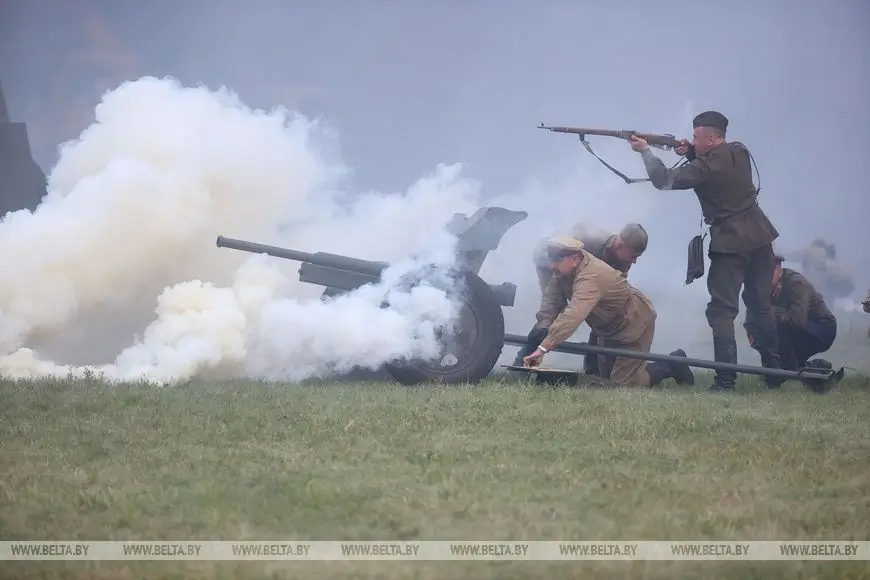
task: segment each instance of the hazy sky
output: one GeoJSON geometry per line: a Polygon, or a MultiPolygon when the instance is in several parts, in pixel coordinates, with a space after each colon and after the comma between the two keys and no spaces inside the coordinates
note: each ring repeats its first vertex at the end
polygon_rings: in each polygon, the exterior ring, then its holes
{"type": "MultiPolygon", "coordinates": [[[[321,116],[339,131],[345,161],[354,168],[357,188],[400,191],[440,162],[463,162],[488,194],[519,193],[530,183],[575,166],[595,178],[559,185],[568,196],[613,195],[612,225],[623,224],[639,196],[650,196],[643,216],[659,259],[637,264],[639,273],[652,280],[667,259],[682,282],[686,242],[697,230],[700,209],[692,192],[656,192],[649,184],[625,185],[584,151],[576,138],[536,130],[539,122],[691,135],[691,116],[706,109],[718,109],[730,118],[729,138],[747,143],[761,169],[761,203],[780,231],[782,244],[804,245],[819,235],[838,245],[838,255],[856,267],[859,293],[870,281],[862,267],[870,258],[865,136],[870,134],[870,38],[870,4],[865,0],[630,2],[449,0],[438,2],[377,0],[127,2],[0,0],[0,73],[12,117],[29,121],[40,163],[50,169],[57,140],[74,137],[85,127],[100,94],[125,78],[170,74],[189,84],[228,85],[252,106],[292,105],[310,116],[321,116]]],[[[641,176],[644,166],[623,141],[593,140],[596,151],[629,175],[641,176]]]]}

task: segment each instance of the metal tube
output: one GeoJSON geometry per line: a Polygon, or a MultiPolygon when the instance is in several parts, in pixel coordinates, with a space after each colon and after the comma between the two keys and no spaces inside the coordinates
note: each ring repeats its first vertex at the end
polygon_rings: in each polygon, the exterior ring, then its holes
{"type": "MultiPolygon", "coordinates": [[[[602,354],[649,361],[681,364],[694,367],[766,376],[781,377],[800,380],[809,378],[818,379],[825,379],[834,374],[834,370],[822,369],[803,369],[799,371],[794,371],[767,368],[666,355],[640,352],[614,348],[596,346],[582,343],[570,342],[564,342],[552,350],[573,354],[602,354]]],[[[528,342],[527,337],[513,334],[506,334],[504,340],[505,344],[524,345],[528,342]]]]}
{"type": "Polygon", "coordinates": [[[309,261],[313,258],[313,254],[283,248],[236,239],[222,236],[218,236],[216,243],[217,246],[242,251],[261,254],[266,254],[272,256],[296,261],[305,262],[309,261]]]}
{"type": "Polygon", "coordinates": [[[265,254],[275,257],[314,264],[334,269],[350,271],[375,277],[380,277],[381,273],[388,267],[387,263],[370,261],[321,252],[309,253],[268,245],[220,236],[218,236],[216,243],[218,247],[221,247],[254,253],[265,254]]]}

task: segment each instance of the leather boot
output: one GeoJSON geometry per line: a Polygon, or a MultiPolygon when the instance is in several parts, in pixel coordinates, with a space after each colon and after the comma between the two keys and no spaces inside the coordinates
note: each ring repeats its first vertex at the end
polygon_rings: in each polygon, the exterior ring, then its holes
{"type": "Polygon", "coordinates": [[[597,354],[587,353],[589,354],[584,355],[584,361],[583,368],[585,375],[600,376],[599,355],[597,354]]]}
{"type": "MultiPolygon", "coordinates": [[[[589,353],[584,356],[583,370],[586,375],[600,376],[600,355],[589,353]]],[[[588,345],[598,346],[598,338],[597,333],[593,330],[591,330],[588,341],[588,345]]]]}
{"type": "MultiPolygon", "coordinates": [[[[694,375],[688,365],[676,365],[671,363],[659,362],[652,362],[647,365],[646,369],[651,381],[651,386],[654,386],[669,378],[673,378],[680,385],[694,385],[694,375]]],[[[671,356],[677,356],[686,357],[686,354],[681,348],[670,353],[671,356]]]]}
{"type": "MultiPolygon", "coordinates": [[[[735,364],[737,363],[737,347],[736,340],[732,338],[714,337],[714,361],[735,364]]],[[[734,389],[736,382],[736,373],[732,371],[724,371],[720,370],[716,372],[715,378],[710,388],[711,391],[730,391],[734,389]]]]}
{"type": "MultiPolygon", "coordinates": [[[[689,365],[675,364],[671,363],[671,367],[673,372],[673,377],[678,384],[691,386],[695,384],[695,379],[694,374],[689,365]]],[[[688,356],[686,354],[682,349],[678,349],[670,353],[671,356],[677,356],[685,358],[688,356]]]]}
{"type": "MultiPolygon", "coordinates": [[[[761,358],[762,367],[776,369],[782,369],[781,365],[778,341],[778,336],[774,330],[774,333],[765,333],[757,337],[758,342],[757,349],[761,358]]],[[[767,387],[772,389],[779,388],[787,379],[783,377],[775,377],[765,376],[764,380],[767,387]]]]}

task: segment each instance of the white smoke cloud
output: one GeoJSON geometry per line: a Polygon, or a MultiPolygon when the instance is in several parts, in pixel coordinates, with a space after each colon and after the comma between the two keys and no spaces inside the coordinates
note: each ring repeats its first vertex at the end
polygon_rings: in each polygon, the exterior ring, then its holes
{"type": "Polygon", "coordinates": [[[75,141],[65,146],[49,181],[49,194],[35,212],[9,213],[0,224],[0,354],[0,374],[15,377],[82,374],[89,370],[41,360],[29,345],[36,337],[64,338],[84,315],[122,316],[134,306],[157,305],[150,325],[110,364],[92,365],[92,370],[115,379],[183,380],[203,373],[224,376],[252,375],[297,380],[355,366],[376,367],[386,361],[437,354],[436,331],[453,320],[457,303],[448,284],[398,291],[394,282],[425,262],[449,266],[453,248],[442,227],[453,213],[475,210],[478,184],[461,176],[461,166],[441,166],[400,195],[366,194],[342,205],[350,192],[341,188],[348,169],[327,154],[325,131],[315,123],[281,109],[268,112],[250,110],[226,89],[184,88],[171,79],[142,78],[106,94],[96,109],[96,121],[75,141]],[[214,247],[219,234],[290,246],[306,251],[326,251],[385,261],[401,261],[385,273],[384,282],[323,303],[318,300],[322,288],[303,285],[289,275],[298,265],[214,247]],[[380,308],[385,296],[392,308],[380,308]]]}

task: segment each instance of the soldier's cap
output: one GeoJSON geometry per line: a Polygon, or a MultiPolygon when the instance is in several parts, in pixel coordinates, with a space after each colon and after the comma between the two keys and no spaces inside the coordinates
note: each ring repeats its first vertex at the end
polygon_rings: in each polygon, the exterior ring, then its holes
{"type": "Polygon", "coordinates": [[[625,225],[619,233],[620,238],[633,250],[639,255],[644,253],[647,248],[648,242],[648,234],[641,224],[631,223],[625,225]]]}
{"type": "Polygon", "coordinates": [[[693,128],[703,126],[712,127],[718,129],[724,133],[726,132],[729,121],[723,114],[716,111],[705,111],[696,116],[693,121],[693,128]]]}
{"type": "Polygon", "coordinates": [[[780,254],[776,254],[775,253],[774,258],[775,263],[780,264],[787,260],[780,254]]]}
{"type": "Polygon", "coordinates": [[[581,241],[569,236],[557,236],[548,239],[546,245],[548,258],[552,261],[556,261],[571,255],[576,255],[582,252],[584,245],[581,241]]]}

